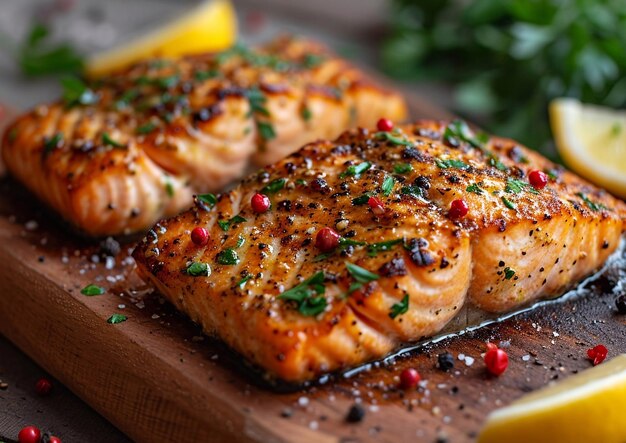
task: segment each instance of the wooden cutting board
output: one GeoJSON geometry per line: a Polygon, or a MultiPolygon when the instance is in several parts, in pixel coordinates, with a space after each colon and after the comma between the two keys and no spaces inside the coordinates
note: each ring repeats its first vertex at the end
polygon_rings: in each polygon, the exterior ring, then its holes
{"type": "MultiPolygon", "coordinates": [[[[297,392],[279,393],[262,384],[239,357],[218,343],[202,336],[199,328],[150,291],[134,276],[132,260],[127,257],[133,242],[127,242],[115,259],[102,259],[97,242],[78,238],[16,183],[4,179],[0,184],[0,332],[137,442],[250,442],[469,441],[474,439],[488,413],[530,391],[589,367],[585,350],[601,342],[609,348],[609,357],[626,351],[625,318],[614,312],[614,281],[625,273],[623,265],[613,265],[602,277],[579,290],[582,295],[563,303],[544,306],[509,320],[433,344],[349,378],[339,376],[335,380],[297,392]],[[481,357],[488,339],[507,347],[511,365],[501,378],[487,376],[481,357]],[[396,390],[394,377],[411,365],[419,370],[427,384],[418,390],[410,392],[396,390]],[[447,373],[436,369],[437,354],[450,351],[456,359],[455,368],[447,373]],[[350,406],[361,402],[366,412],[363,422],[353,424],[344,421],[350,406]],[[79,291],[92,282],[108,289],[105,295],[88,297],[79,291]],[[129,320],[115,325],[106,323],[113,313],[125,314],[129,320]]],[[[411,100],[413,117],[446,118],[446,113],[418,100],[411,100]]]]}

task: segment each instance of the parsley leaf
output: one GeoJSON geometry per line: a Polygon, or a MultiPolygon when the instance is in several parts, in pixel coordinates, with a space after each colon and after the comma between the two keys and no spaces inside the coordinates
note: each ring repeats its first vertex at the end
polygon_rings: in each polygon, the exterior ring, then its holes
{"type": "Polygon", "coordinates": [[[405,186],[401,188],[401,194],[408,195],[418,198],[422,198],[424,196],[424,192],[422,188],[415,184],[413,185],[405,186]]]}
{"type": "Polygon", "coordinates": [[[394,172],[398,174],[405,174],[410,172],[414,169],[410,163],[400,163],[395,165],[394,166],[394,172]]]}
{"type": "Polygon", "coordinates": [[[540,193],[533,187],[528,183],[521,180],[515,179],[508,177],[505,189],[506,192],[516,194],[526,190],[534,194],[540,193]]]}
{"type": "Polygon", "coordinates": [[[211,274],[211,270],[210,266],[206,263],[200,262],[193,262],[186,268],[186,273],[191,276],[208,276],[211,274]]]}
{"type": "Polygon", "coordinates": [[[583,201],[592,211],[597,212],[601,210],[606,210],[608,209],[605,205],[591,201],[584,193],[580,192],[579,192],[575,194],[583,200],[583,201]]]}
{"type": "Polygon", "coordinates": [[[384,180],[381,189],[384,196],[389,196],[393,190],[394,185],[395,183],[395,179],[391,176],[387,176],[384,180]]]}
{"type": "Polygon", "coordinates": [[[513,278],[516,272],[512,268],[508,267],[507,266],[504,270],[504,275],[506,280],[509,280],[513,278]]]}
{"type": "Polygon", "coordinates": [[[265,186],[261,189],[261,192],[265,194],[272,194],[276,193],[284,188],[286,182],[286,178],[280,178],[272,181],[265,186]]]}
{"type": "Polygon", "coordinates": [[[105,146],[109,145],[115,148],[121,149],[125,149],[128,147],[127,146],[112,139],[107,132],[103,132],[102,135],[102,142],[105,146]]]}
{"type": "Polygon", "coordinates": [[[145,124],[140,126],[136,129],[136,133],[140,135],[146,135],[150,133],[155,129],[156,129],[156,125],[153,122],[149,122],[145,124]]]}
{"type": "Polygon", "coordinates": [[[342,179],[349,176],[353,176],[358,179],[362,173],[370,169],[372,165],[370,162],[363,162],[357,165],[351,165],[342,173],[338,177],[342,179]]]}
{"type": "Polygon", "coordinates": [[[373,196],[373,192],[366,192],[360,196],[353,199],[352,199],[351,203],[356,206],[365,204],[368,202],[369,198],[373,196]]]}
{"type": "Polygon", "coordinates": [[[63,133],[57,132],[51,137],[44,139],[44,145],[43,156],[45,157],[49,154],[55,149],[56,149],[62,145],[64,141],[63,133]]]}
{"type": "Polygon", "coordinates": [[[237,215],[228,220],[221,220],[217,222],[220,227],[223,231],[228,231],[231,226],[231,225],[240,223],[245,222],[248,220],[239,215],[237,215]]]}
{"type": "Polygon", "coordinates": [[[391,309],[389,313],[389,317],[394,320],[398,316],[404,314],[408,312],[409,304],[409,296],[406,291],[400,303],[395,303],[397,304],[392,305],[391,309]]]}
{"type": "Polygon", "coordinates": [[[77,73],[81,72],[84,64],[84,59],[73,47],[68,44],[64,43],[52,45],[47,41],[50,33],[49,29],[41,23],[37,23],[32,27],[25,40],[17,49],[17,61],[22,72],[29,76],[36,76],[65,73],[77,73]]]}
{"type": "Polygon", "coordinates": [[[246,90],[246,96],[250,104],[251,110],[252,113],[261,114],[266,116],[270,115],[269,111],[265,108],[266,98],[262,91],[258,87],[254,87],[246,90]]]}
{"type": "Polygon", "coordinates": [[[376,256],[378,252],[383,251],[387,251],[391,249],[391,247],[404,241],[402,239],[397,239],[381,242],[370,244],[367,249],[368,253],[370,257],[376,256]]]}
{"type": "Polygon", "coordinates": [[[271,123],[267,122],[263,122],[257,121],[257,126],[259,133],[260,137],[264,140],[270,140],[276,138],[276,133],[271,123]]]}
{"type": "Polygon", "coordinates": [[[89,284],[81,290],[81,294],[88,296],[95,296],[102,295],[105,293],[105,289],[102,287],[98,286],[94,284],[89,284]]]}
{"type": "Polygon", "coordinates": [[[305,122],[308,122],[312,118],[312,114],[311,110],[307,107],[303,107],[301,110],[301,116],[305,122]]]}
{"type": "Polygon", "coordinates": [[[479,195],[483,194],[484,191],[483,190],[477,183],[472,183],[474,184],[470,184],[466,189],[467,192],[472,192],[479,195]]]}
{"type": "Polygon", "coordinates": [[[203,205],[207,208],[209,209],[213,207],[214,207],[217,202],[217,198],[214,194],[210,193],[205,193],[207,194],[200,194],[195,196],[195,201],[203,205]]]}
{"type": "Polygon", "coordinates": [[[367,270],[361,267],[356,265],[349,262],[345,262],[346,267],[351,276],[359,283],[364,284],[379,279],[378,275],[367,270]]]}
{"type": "Polygon", "coordinates": [[[395,145],[413,146],[412,142],[408,140],[400,138],[401,137],[396,136],[389,132],[378,132],[374,135],[377,137],[385,140],[390,142],[395,145]]]}
{"type": "Polygon", "coordinates": [[[226,248],[217,255],[216,259],[219,264],[226,265],[237,265],[240,261],[239,257],[235,250],[231,248],[226,248]]]}
{"type": "Polygon", "coordinates": [[[65,77],[60,80],[63,90],[62,97],[67,107],[71,107],[75,105],[92,105],[98,103],[99,99],[98,95],[93,92],[86,84],[76,77],[65,77]]]}
{"type": "Polygon", "coordinates": [[[506,198],[507,197],[502,196],[501,199],[504,205],[508,208],[512,210],[517,211],[517,207],[516,204],[515,204],[506,198]]]}
{"type": "Polygon", "coordinates": [[[121,323],[127,320],[127,317],[124,315],[115,313],[108,318],[107,323],[112,324],[116,324],[121,323]]]}
{"type": "Polygon", "coordinates": [[[296,302],[299,311],[302,315],[309,316],[314,316],[319,314],[325,310],[327,302],[324,296],[325,292],[324,282],[325,278],[323,271],[320,271],[292,288],[279,295],[277,299],[292,301],[296,302]]]}
{"type": "Polygon", "coordinates": [[[504,171],[508,171],[508,167],[503,163],[495,156],[493,154],[489,156],[489,162],[488,160],[489,166],[491,166],[496,168],[499,170],[504,171]]]}
{"type": "Polygon", "coordinates": [[[474,135],[473,133],[465,121],[461,120],[454,120],[445,128],[443,139],[452,146],[458,146],[462,142],[466,142],[475,148],[483,150],[490,137],[487,134],[481,133],[474,135]]]}
{"type": "Polygon", "coordinates": [[[243,289],[245,285],[248,281],[252,279],[252,275],[250,274],[248,274],[244,276],[236,285],[237,286],[241,289],[243,289]]]}
{"type": "Polygon", "coordinates": [[[455,159],[435,159],[435,162],[438,167],[442,169],[457,168],[463,170],[467,170],[470,166],[463,162],[463,161],[455,159]]]}

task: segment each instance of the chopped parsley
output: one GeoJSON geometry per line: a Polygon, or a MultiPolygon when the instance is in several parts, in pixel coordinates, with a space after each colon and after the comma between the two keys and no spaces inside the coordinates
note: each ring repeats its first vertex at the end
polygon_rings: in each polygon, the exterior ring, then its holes
{"type": "Polygon", "coordinates": [[[391,176],[387,176],[384,180],[381,187],[382,192],[384,196],[389,196],[393,190],[393,188],[395,183],[395,179],[391,176]]]}
{"type": "Polygon", "coordinates": [[[357,282],[351,284],[348,291],[351,293],[360,288],[365,284],[379,279],[378,275],[367,270],[361,267],[351,263],[345,262],[346,267],[349,273],[357,282]]]}
{"type": "Polygon", "coordinates": [[[102,142],[106,147],[107,145],[120,149],[125,149],[128,147],[127,146],[112,139],[107,132],[103,132],[102,135],[102,142]]]}
{"type": "Polygon", "coordinates": [[[363,162],[357,165],[352,165],[350,166],[338,176],[342,179],[349,176],[353,176],[358,179],[362,173],[370,169],[372,166],[370,162],[363,162]]]}
{"type": "Polygon", "coordinates": [[[398,174],[405,174],[410,172],[414,169],[410,163],[400,163],[395,165],[394,166],[394,172],[398,174]]]}
{"type": "Polygon", "coordinates": [[[165,189],[167,194],[170,198],[174,197],[175,192],[173,183],[171,181],[169,176],[165,176],[165,189]]]}
{"type": "Polygon", "coordinates": [[[127,318],[125,315],[116,313],[112,315],[107,319],[107,323],[112,324],[116,324],[121,323],[127,320],[127,318]]]}
{"type": "Polygon", "coordinates": [[[467,192],[472,192],[479,195],[483,194],[484,191],[483,190],[477,183],[470,184],[466,189],[467,192]]]}
{"type": "Polygon", "coordinates": [[[368,255],[372,257],[377,255],[378,252],[390,250],[393,246],[402,242],[403,242],[403,239],[397,239],[381,242],[375,243],[368,245],[367,252],[368,250],[368,255]]]}
{"type": "Polygon", "coordinates": [[[410,141],[396,136],[389,132],[385,132],[381,131],[376,133],[375,136],[390,142],[395,145],[413,146],[413,143],[410,141]]]}
{"type": "Polygon", "coordinates": [[[61,85],[63,89],[62,97],[67,107],[71,107],[75,105],[92,105],[98,103],[99,99],[98,95],[93,92],[86,84],[76,77],[65,77],[61,79],[61,85]]]}
{"type": "Polygon", "coordinates": [[[305,122],[309,122],[312,117],[312,113],[311,110],[307,107],[306,106],[301,109],[301,116],[305,122]]]}
{"type": "Polygon", "coordinates": [[[513,278],[516,272],[511,268],[510,267],[506,267],[504,270],[504,276],[506,280],[509,280],[513,278]]]}
{"type": "Polygon", "coordinates": [[[245,218],[239,215],[237,215],[228,220],[221,220],[217,222],[220,227],[223,231],[228,231],[231,226],[231,225],[240,223],[248,221],[245,218]]]}
{"type": "Polygon", "coordinates": [[[64,139],[63,133],[57,132],[51,137],[44,139],[44,145],[43,156],[45,157],[62,144],[64,139]]]}
{"type": "Polygon", "coordinates": [[[548,175],[548,177],[553,180],[558,180],[559,176],[559,171],[556,169],[547,169],[543,171],[548,175]]]}
{"type": "Polygon", "coordinates": [[[206,193],[204,194],[200,194],[195,196],[196,201],[204,205],[209,209],[213,207],[217,202],[217,198],[214,194],[210,193],[206,193]]]}
{"type": "Polygon", "coordinates": [[[270,115],[269,111],[265,108],[266,98],[262,91],[258,87],[254,87],[246,90],[246,96],[250,104],[251,110],[252,113],[261,114],[266,116],[270,115]]]}
{"type": "Polygon", "coordinates": [[[139,91],[136,89],[128,89],[115,103],[115,107],[119,110],[125,108],[130,105],[130,104],[133,100],[139,96],[139,91]]]}
{"type": "Polygon", "coordinates": [[[102,295],[105,293],[105,289],[102,287],[98,286],[94,284],[89,284],[81,290],[81,294],[88,296],[95,296],[102,295]]]}
{"type": "Polygon", "coordinates": [[[265,194],[272,194],[276,193],[284,188],[286,182],[286,178],[280,178],[272,181],[261,189],[261,192],[265,194]]]}
{"type": "Polygon", "coordinates": [[[391,309],[389,313],[389,317],[394,320],[398,316],[404,314],[408,312],[409,304],[409,296],[406,291],[400,303],[395,303],[397,304],[392,305],[391,309]]]}
{"type": "Polygon", "coordinates": [[[279,295],[277,299],[293,301],[297,304],[298,310],[302,315],[309,316],[314,316],[319,314],[325,310],[327,302],[324,296],[325,292],[324,282],[325,278],[323,271],[320,271],[292,288],[279,295]]]}
{"type": "Polygon", "coordinates": [[[252,275],[250,274],[248,274],[244,276],[236,285],[237,286],[241,289],[243,289],[243,288],[248,281],[252,279],[252,275]]]}
{"type": "Polygon", "coordinates": [[[466,142],[475,148],[482,150],[484,149],[489,140],[489,136],[484,133],[473,134],[473,133],[465,121],[461,120],[455,120],[446,127],[443,137],[444,141],[453,146],[458,146],[462,142],[466,142]]]}
{"type": "Polygon", "coordinates": [[[193,262],[187,267],[186,272],[189,275],[194,276],[208,276],[212,273],[210,267],[207,263],[199,262],[193,262]]]}
{"type": "Polygon", "coordinates": [[[584,193],[580,192],[579,192],[575,194],[583,200],[583,201],[592,211],[597,212],[601,210],[607,210],[608,208],[604,205],[603,204],[594,202],[587,197],[584,193]]]}
{"type": "Polygon", "coordinates": [[[367,203],[369,199],[369,198],[373,196],[373,192],[366,192],[360,196],[353,199],[352,200],[352,205],[358,206],[359,205],[363,205],[367,203]]]}
{"type": "Polygon", "coordinates": [[[302,65],[306,68],[313,68],[318,66],[326,60],[326,57],[322,55],[309,53],[310,54],[306,54],[303,60],[302,65]]]}
{"type": "Polygon", "coordinates": [[[263,140],[270,140],[275,138],[276,137],[276,133],[271,123],[267,122],[262,122],[258,121],[257,123],[257,127],[259,132],[259,134],[263,140]]]}
{"type": "Polygon", "coordinates": [[[508,171],[508,167],[501,162],[495,155],[491,154],[490,153],[488,164],[489,162],[489,166],[495,167],[497,169],[503,171],[508,171]]]}
{"type": "Polygon", "coordinates": [[[197,81],[204,81],[219,76],[219,71],[215,70],[207,70],[205,71],[199,71],[195,72],[194,77],[197,81]]]}
{"type": "Polygon", "coordinates": [[[405,186],[401,188],[400,192],[405,195],[409,195],[418,198],[422,198],[423,196],[423,189],[417,185],[415,184],[413,185],[405,186]]]}
{"type": "Polygon", "coordinates": [[[142,135],[146,135],[150,133],[155,130],[157,126],[153,123],[149,122],[145,124],[140,126],[136,129],[136,133],[142,135]]]}
{"type": "Polygon", "coordinates": [[[470,166],[463,162],[463,161],[455,159],[435,159],[435,162],[438,167],[442,169],[457,168],[463,170],[467,170],[470,166]]]}
{"type": "Polygon", "coordinates": [[[512,202],[505,197],[503,196],[502,195],[501,199],[504,205],[508,208],[512,210],[517,211],[517,206],[512,202]]]}
{"type": "Polygon", "coordinates": [[[506,192],[516,194],[526,190],[534,194],[540,193],[533,187],[528,183],[521,180],[515,179],[508,177],[505,189],[506,192]]]}
{"type": "Polygon", "coordinates": [[[216,259],[219,264],[226,265],[237,265],[240,261],[238,255],[234,249],[230,248],[226,248],[217,255],[216,259]]]}
{"type": "Polygon", "coordinates": [[[239,235],[238,238],[237,243],[235,247],[238,248],[240,248],[245,242],[245,238],[241,235],[239,235]]]}

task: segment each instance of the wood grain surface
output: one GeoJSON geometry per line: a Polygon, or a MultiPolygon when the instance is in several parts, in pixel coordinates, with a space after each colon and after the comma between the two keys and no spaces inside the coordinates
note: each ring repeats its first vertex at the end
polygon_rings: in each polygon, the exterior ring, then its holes
{"type": "Polygon", "coordinates": [[[75,236],[15,182],[4,180],[0,186],[0,331],[63,383],[136,441],[210,442],[233,441],[280,442],[399,441],[411,439],[426,441],[472,441],[488,412],[533,390],[590,366],[585,351],[599,342],[608,346],[610,357],[626,351],[625,318],[615,313],[616,281],[624,278],[623,262],[610,267],[602,277],[580,289],[581,295],[564,303],[548,305],[491,326],[431,345],[349,378],[339,376],[327,383],[296,392],[278,393],[264,385],[242,360],[219,343],[204,337],[196,326],[175,311],[134,276],[132,261],[127,258],[133,242],[126,243],[115,259],[101,257],[99,244],[75,236]],[[481,357],[487,339],[505,346],[511,359],[509,370],[499,379],[487,375],[481,357]],[[419,390],[407,392],[395,388],[398,373],[407,366],[417,367],[426,383],[419,390]],[[457,361],[454,369],[446,373],[436,368],[437,354],[450,351],[457,361]],[[350,406],[360,402],[367,413],[363,421],[354,425],[344,421],[350,406]],[[79,290],[93,282],[108,289],[105,295],[86,297],[79,290]],[[106,322],[113,313],[124,313],[129,319],[115,326],[106,322]]]}

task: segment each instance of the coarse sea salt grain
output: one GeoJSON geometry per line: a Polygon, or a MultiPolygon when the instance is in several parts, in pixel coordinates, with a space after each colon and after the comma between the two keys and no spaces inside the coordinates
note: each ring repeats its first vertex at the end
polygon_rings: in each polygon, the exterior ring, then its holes
{"type": "Polygon", "coordinates": [[[304,407],[308,405],[309,403],[309,399],[306,397],[302,396],[298,398],[298,402],[299,406],[304,407]]]}
{"type": "Polygon", "coordinates": [[[523,361],[529,361],[531,357],[531,356],[527,354],[528,355],[525,355],[521,357],[523,361]]]}
{"type": "Polygon", "coordinates": [[[465,362],[466,366],[472,366],[475,361],[476,360],[472,357],[468,356],[465,357],[465,362]]]}
{"type": "Polygon", "coordinates": [[[26,222],[24,226],[27,231],[33,231],[37,229],[38,227],[38,225],[37,221],[34,220],[30,220],[26,222]]]}

